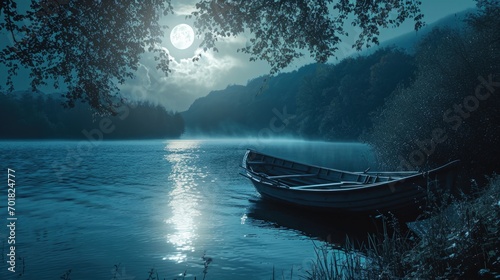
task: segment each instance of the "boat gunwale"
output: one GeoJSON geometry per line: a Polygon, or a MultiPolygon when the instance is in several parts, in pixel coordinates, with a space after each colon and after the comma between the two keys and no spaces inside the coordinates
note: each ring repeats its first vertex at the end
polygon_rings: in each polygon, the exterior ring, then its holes
{"type": "MultiPolygon", "coordinates": [[[[321,187],[313,188],[315,187],[307,188],[311,185],[289,186],[280,182],[261,176],[256,173],[252,171],[247,169],[247,172],[251,172],[253,176],[248,176],[248,178],[253,180],[259,183],[263,183],[268,185],[272,187],[295,191],[308,192],[337,192],[346,191],[361,190],[376,187],[380,185],[395,185],[400,182],[404,182],[405,180],[421,175],[418,174],[408,177],[401,178],[390,181],[381,182],[366,184],[360,183],[356,185],[348,184],[332,185],[335,184],[340,184],[338,183],[331,183],[332,186],[337,188],[319,188],[321,187]],[[260,180],[256,178],[262,178],[260,180]]],[[[329,185],[328,183],[324,186],[329,185]]]]}
{"type": "MultiPolygon", "coordinates": [[[[438,171],[446,169],[454,165],[458,164],[461,160],[455,160],[430,170],[421,172],[415,171],[410,172],[418,172],[409,176],[394,178],[391,181],[391,176],[381,176],[389,179],[388,181],[384,181],[372,183],[366,183],[358,182],[359,186],[345,185],[341,184],[336,186],[338,188],[306,188],[312,185],[307,185],[289,186],[271,178],[266,177],[248,168],[252,163],[248,161],[248,155],[252,153],[289,162],[292,163],[310,167],[342,173],[350,174],[355,176],[360,175],[375,176],[375,174],[369,174],[357,172],[344,171],[336,169],[307,164],[281,158],[258,152],[248,148],[244,158],[244,166],[242,166],[247,172],[249,178],[260,183],[265,183],[270,186],[300,192],[340,192],[358,190],[362,190],[375,187],[382,185],[394,186],[407,180],[412,180],[420,176],[426,178],[433,173],[437,173],[438,171]]],[[[261,162],[265,164],[273,165],[293,170],[294,169],[281,165],[277,165],[265,162],[261,162]]],[[[331,182],[333,184],[340,184],[331,182]]],[[[395,172],[396,175],[399,172],[395,172]]],[[[326,187],[329,184],[325,184],[326,187]]]]}

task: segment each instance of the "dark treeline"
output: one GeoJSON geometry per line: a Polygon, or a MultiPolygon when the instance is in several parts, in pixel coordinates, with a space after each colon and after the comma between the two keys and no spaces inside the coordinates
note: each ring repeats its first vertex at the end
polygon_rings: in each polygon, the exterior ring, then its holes
{"type": "Polygon", "coordinates": [[[176,138],[184,132],[184,122],[180,114],[166,111],[163,107],[144,104],[119,106],[116,116],[102,117],[95,115],[88,105],[82,103],[70,109],[65,109],[61,104],[61,100],[39,92],[26,92],[15,94],[0,94],[0,139],[80,139],[93,138],[114,139],[176,138]]]}
{"type": "Polygon", "coordinates": [[[384,104],[386,98],[398,85],[403,86],[407,85],[413,77],[415,70],[415,62],[413,57],[397,49],[384,49],[376,52],[372,55],[346,59],[335,65],[323,66],[315,75],[304,78],[297,96],[297,118],[293,124],[301,137],[314,138],[320,138],[328,140],[357,140],[362,132],[371,127],[373,113],[384,104]]]}
{"type": "Polygon", "coordinates": [[[476,177],[498,171],[497,157],[500,153],[500,118],[498,114],[500,85],[500,28],[499,7],[494,5],[483,7],[474,14],[467,16],[463,25],[455,28],[436,28],[419,41],[412,54],[396,48],[381,49],[370,55],[348,58],[334,65],[309,65],[291,73],[281,74],[266,81],[262,78],[253,80],[246,86],[231,86],[225,90],[214,92],[196,101],[184,115],[188,130],[213,135],[251,135],[255,137],[287,135],[310,139],[319,139],[335,141],[362,140],[374,146],[385,168],[416,169],[439,165],[454,159],[461,159],[465,169],[476,177]]]}
{"type": "Polygon", "coordinates": [[[416,68],[414,57],[398,49],[386,48],[378,51],[371,55],[346,59],[335,65],[326,65],[314,64],[303,67],[297,71],[281,74],[268,80],[264,77],[250,81],[246,86],[230,86],[224,90],[211,92],[208,96],[196,100],[187,112],[183,112],[189,130],[210,135],[232,135],[249,134],[256,136],[263,131],[270,131],[274,133],[268,136],[290,135],[308,139],[345,140],[357,140],[363,131],[371,127],[373,113],[384,104],[385,100],[398,85],[403,86],[408,85],[414,76],[416,68]]]}
{"type": "Polygon", "coordinates": [[[279,133],[287,133],[290,129],[282,130],[284,120],[287,126],[294,116],[288,115],[296,112],[296,104],[294,96],[298,95],[298,90],[302,82],[302,77],[312,75],[316,72],[317,65],[309,65],[291,73],[285,73],[271,79],[264,77],[257,78],[251,81],[246,86],[232,85],[223,90],[210,92],[207,96],[197,99],[183,115],[186,122],[186,130],[198,134],[213,136],[254,136],[264,130],[268,131],[265,136],[275,136],[279,133]],[[270,135],[269,130],[273,135],[270,135]]]}
{"type": "Polygon", "coordinates": [[[497,158],[500,153],[500,115],[498,114],[500,106],[500,32],[500,9],[498,5],[485,6],[481,11],[468,17],[465,26],[461,29],[436,29],[424,38],[417,46],[415,56],[417,71],[415,77],[410,85],[397,88],[373,117],[374,125],[362,138],[373,145],[389,168],[397,166],[404,169],[408,169],[447,162],[452,159],[460,159],[465,172],[481,179],[482,175],[500,171],[497,158]]]}

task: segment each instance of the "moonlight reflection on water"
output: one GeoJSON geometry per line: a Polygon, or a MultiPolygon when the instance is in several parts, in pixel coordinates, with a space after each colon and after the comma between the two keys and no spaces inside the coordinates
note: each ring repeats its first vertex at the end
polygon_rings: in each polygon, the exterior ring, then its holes
{"type": "Polygon", "coordinates": [[[187,257],[186,252],[194,252],[196,248],[195,243],[197,237],[198,227],[198,223],[201,215],[198,205],[200,198],[200,194],[197,188],[200,177],[205,177],[200,167],[192,163],[198,157],[197,153],[192,152],[199,147],[198,141],[175,141],[167,143],[165,159],[172,165],[172,169],[168,179],[172,183],[172,188],[168,195],[170,211],[170,217],[165,221],[172,228],[170,233],[167,236],[167,241],[176,247],[177,251],[165,258],[177,262],[186,261],[187,257]]]}

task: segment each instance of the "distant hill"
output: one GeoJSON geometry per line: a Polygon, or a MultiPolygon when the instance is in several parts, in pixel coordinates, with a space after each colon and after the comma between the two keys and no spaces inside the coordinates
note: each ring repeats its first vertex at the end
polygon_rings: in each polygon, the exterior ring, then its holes
{"type": "Polygon", "coordinates": [[[334,65],[323,65],[311,64],[289,73],[283,73],[269,79],[261,77],[249,81],[247,85],[232,85],[223,90],[213,91],[206,96],[196,100],[187,111],[181,113],[185,121],[186,129],[185,136],[260,136],[291,135],[295,136],[331,139],[335,138],[350,139],[356,138],[362,129],[369,126],[368,114],[382,105],[384,100],[400,82],[404,82],[411,78],[413,68],[411,59],[400,54],[388,54],[388,48],[397,48],[413,54],[415,44],[437,27],[445,27],[460,28],[464,26],[463,19],[476,9],[471,9],[444,18],[423,28],[416,33],[412,32],[384,42],[378,46],[352,56],[334,65]],[[371,105],[356,100],[371,98],[371,105]],[[364,112],[352,113],[353,105],[364,112]],[[354,92],[348,95],[347,84],[354,92]],[[313,88],[314,93],[306,93],[313,88]],[[348,128],[354,125],[359,129],[348,128]]]}
{"type": "Polygon", "coordinates": [[[439,27],[441,28],[448,27],[454,29],[459,29],[465,27],[466,25],[464,21],[470,14],[477,11],[477,9],[468,9],[458,13],[454,14],[443,18],[435,22],[425,26],[418,31],[412,31],[392,39],[381,42],[380,45],[362,52],[362,54],[366,55],[372,53],[378,49],[383,48],[394,46],[405,50],[411,53],[415,51],[415,46],[417,42],[418,42],[428,34],[434,29],[439,27]]]}
{"type": "Polygon", "coordinates": [[[409,82],[415,70],[412,57],[400,51],[391,49],[382,49],[368,56],[349,58],[335,65],[311,64],[289,73],[280,74],[267,80],[263,77],[251,81],[245,86],[230,86],[223,90],[212,92],[205,97],[197,99],[187,111],[182,113],[186,126],[186,136],[240,136],[269,137],[292,136],[305,138],[355,140],[362,130],[370,126],[369,114],[380,107],[386,98],[398,84],[409,82]]]}
{"type": "Polygon", "coordinates": [[[206,96],[196,100],[187,111],[181,113],[186,123],[186,135],[227,136],[239,136],[254,135],[271,126],[277,132],[276,127],[281,125],[278,121],[282,121],[283,114],[293,114],[296,109],[296,97],[301,81],[300,77],[311,75],[316,71],[317,66],[313,64],[303,67],[296,71],[279,75],[270,79],[266,77],[260,77],[250,81],[246,86],[232,85],[223,90],[213,91],[206,96]],[[278,118],[276,122],[272,120],[278,118]]]}

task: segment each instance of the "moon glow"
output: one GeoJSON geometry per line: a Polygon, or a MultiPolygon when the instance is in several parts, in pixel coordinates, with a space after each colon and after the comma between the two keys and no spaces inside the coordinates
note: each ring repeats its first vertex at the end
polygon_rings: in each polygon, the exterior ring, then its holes
{"type": "Polygon", "coordinates": [[[187,24],[179,24],[173,28],[170,34],[170,39],[173,46],[178,49],[183,50],[188,48],[193,44],[194,40],[194,32],[192,28],[192,27],[187,24]]]}

